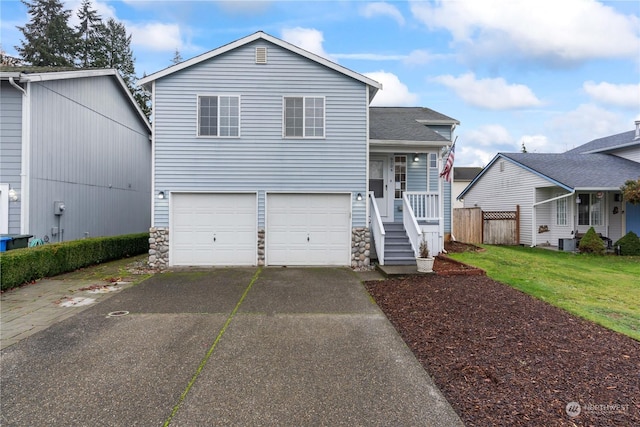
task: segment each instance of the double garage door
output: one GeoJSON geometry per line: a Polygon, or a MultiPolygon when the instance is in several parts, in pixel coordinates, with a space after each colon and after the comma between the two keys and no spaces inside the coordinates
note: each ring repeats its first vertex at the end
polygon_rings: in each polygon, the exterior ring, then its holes
{"type": "MultiPolygon", "coordinates": [[[[174,266],[187,265],[255,265],[257,261],[257,194],[226,194],[175,193],[171,195],[170,262],[174,266]]],[[[267,265],[348,265],[350,261],[351,223],[351,197],[347,194],[268,194],[266,198],[266,241],[265,256],[267,265]]]]}

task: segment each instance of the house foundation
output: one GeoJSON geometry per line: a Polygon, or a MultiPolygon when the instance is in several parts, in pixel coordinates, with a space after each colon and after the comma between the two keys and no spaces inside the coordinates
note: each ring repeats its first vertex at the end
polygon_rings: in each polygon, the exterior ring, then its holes
{"type": "Polygon", "coordinates": [[[368,267],[370,265],[371,243],[371,233],[369,228],[363,227],[357,227],[352,229],[351,265],[352,268],[368,267]]]}

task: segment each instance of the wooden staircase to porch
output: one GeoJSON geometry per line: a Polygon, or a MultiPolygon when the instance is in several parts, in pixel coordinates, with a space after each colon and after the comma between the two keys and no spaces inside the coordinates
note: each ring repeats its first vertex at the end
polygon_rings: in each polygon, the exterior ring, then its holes
{"type": "Polygon", "coordinates": [[[383,224],[385,232],[384,255],[384,265],[416,265],[415,255],[410,242],[409,238],[406,233],[403,223],[385,223],[383,224]]]}

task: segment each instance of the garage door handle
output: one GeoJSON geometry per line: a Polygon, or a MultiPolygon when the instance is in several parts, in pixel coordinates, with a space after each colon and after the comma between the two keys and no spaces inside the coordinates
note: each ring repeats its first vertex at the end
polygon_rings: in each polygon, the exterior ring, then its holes
{"type": "Polygon", "coordinates": [[[309,243],[310,239],[309,234],[307,237],[307,240],[309,243]]]}
{"type": "Polygon", "coordinates": [[[216,241],[216,237],[214,234],[213,240],[214,244],[216,241]]]}

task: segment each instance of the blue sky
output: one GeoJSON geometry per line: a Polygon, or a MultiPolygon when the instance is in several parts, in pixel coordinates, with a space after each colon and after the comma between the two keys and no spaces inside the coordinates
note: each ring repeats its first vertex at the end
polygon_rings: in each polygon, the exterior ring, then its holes
{"type": "MultiPolygon", "coordinates": [[[[523,142],[529,152],[561,152],[596,138],[634,129],[634,120],[640,119],[640,1],[544,0],[366,1],[109,1],[101,0],[92,2],[103,18],[113,17],[124,23],[131,34],[138,75],[153,73],[170,65],[176,48],[187,59],[261,30],[325,57],[382,83],[383,87],[371,105],[425,106],[457,119],[462,123],[457,129],[456,166],[484,166],[499,152],[518,152],[523,142]]],[[[14,27],[28,22],[26,7],[18,1],[1,1],[0,8],[2,49],[13,55],[23,35],[14,27]]],[[[66,8],[76,11],[81,0],[64,1],[66,8]]]]}

